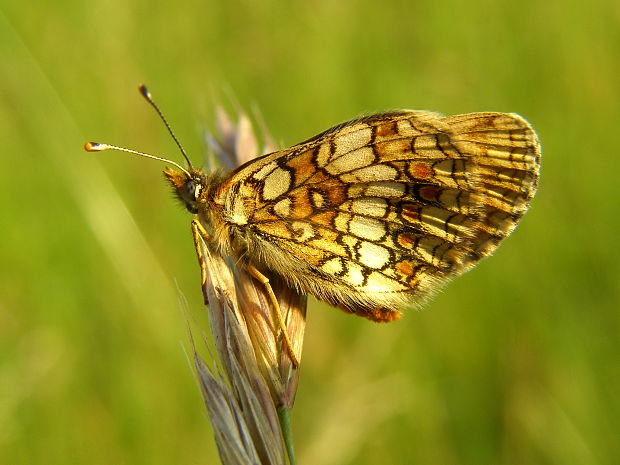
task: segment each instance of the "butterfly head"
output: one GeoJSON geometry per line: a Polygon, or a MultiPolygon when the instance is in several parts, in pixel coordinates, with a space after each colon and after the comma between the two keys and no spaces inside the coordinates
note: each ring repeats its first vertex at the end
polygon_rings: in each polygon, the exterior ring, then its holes
{"type": "Polygon", "coordinates": [[[191,213],[198,214],[201,196],[205,191],[207,181],[204,173],[191,169],[188,171],[180,171],[170,168],[166,168],[163,173],[173,187],[174,192],[181,202],[191,213]]]}

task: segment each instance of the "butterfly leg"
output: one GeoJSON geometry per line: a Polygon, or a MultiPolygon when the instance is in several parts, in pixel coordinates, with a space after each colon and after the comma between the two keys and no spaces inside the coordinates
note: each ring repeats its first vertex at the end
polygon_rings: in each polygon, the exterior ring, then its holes
{"type": "Polygon", "coordinates": [[[209,234],[196,218],[191,222],[192,230],[192,234],[200,269],[201,273],[201,283],[205,305],[208,305],[208,299],[205,286],[207,282],[208,276],[201,244],[201,241],[207,242],[210,236],[209,234]]]}
{"type": "Polygon", "coordinates": [[[246,264],[246,268],[249,273],[263,285],[273,306],[278,325],[283,335],[285,348],[294,368],[299,368],[299,362],[294,353],[293,349],[279,304],[268,278],[260,272],[257,268],[250,264],[246,264]]]}
{"type": "MultiPolygon", "coordinates": [[[[295,356],[278,301],[270,284],[269,279],[251,264],[246,264],[246,270],[263,285],[273,306],[277,321],[278,326],[283,335],[285,348],[294,368],[298,368],[299,362],[295,356]]],[[[205,292],[205,287],[208,277],[201,245],[201,241],[208,242],[211,236],[196,218],[192,222],[192,233],[201,272],[201,281],[203,292],[205,305],[208,305],[208,298],[205,292]]]]}

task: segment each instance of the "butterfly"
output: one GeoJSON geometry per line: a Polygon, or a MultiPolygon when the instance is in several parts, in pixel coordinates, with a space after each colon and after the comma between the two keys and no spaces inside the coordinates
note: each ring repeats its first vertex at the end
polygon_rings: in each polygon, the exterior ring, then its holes
{"type": "MultiPolygon", "coordinates": [[[[342,123],[289,148],[260,156],[231,171],[206,172],[193,168],[186,156],[188,168],[166,160],[176,167],[163,171],[179,199],[194,217],[192,228],[199,258],[201,240],[225,256],[233,256],[267,287],[273,304],[278,305],[266,275],[278,275],[291,287],[348,312],[379,322],[398,320],[404,307],[418,305],[450,279],[463,273],[492,252],[511,233],[529,206],[538,185],[541,149],[537,135],[528,122],[515,113],[485,112],[446,116],[426,111],[400,110],[371,115],[342,123]]],[[[100,150],[118,147],[88,142],[87,150],[100,150]]],[[[164,119],[144,86],[141,92],[164,119]]]]}

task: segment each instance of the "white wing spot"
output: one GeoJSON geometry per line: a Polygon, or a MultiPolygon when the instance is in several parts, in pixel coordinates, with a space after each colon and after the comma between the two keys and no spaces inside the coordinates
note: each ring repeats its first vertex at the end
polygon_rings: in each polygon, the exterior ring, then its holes
{"type": "Polygon", "coordinates": [[[402,119],[397,121],[397,130],[400,136],[409,136],[414,135],[417,131],[414,130],[410,122],[406,119],[402,119]]]}
{"type": "Polygon", "coordinates": [[[385,199],[381,198],[361,198],[352,201],[351,210],[354,213],[358,213],[370,216],[379,217],[384,217],[387,211],[387,203],[385,199]]]}
{"type": "Polygon", "coordinates": [[[327,261],[321,266],[321,270],[329,274],[335,274],[339,273],[343,271],[343,263],[341,258],[334,258],[327,261]]]}
{"type": "Polygon", "coordinates": [[[365,195],[369,197],[376,197],[387,198],[400,197],[404,196],[405,192],[405,185],[401,183],[387,182],[376,182],[369,185],[365,190],[365,195]]]}
{"type": "Polygon", "coordinates": [[[324,143],[318,147],[318,152],[316,158],[316,162],[319,167],[323,168],[329,161],[331,155],[330,144],[328,143],[324,143]]]}
{"type": "Polygon", "coordinates": [[[354,286],[362,286],[364,279],[363,270],[361,266],[355,263],[347,263],[347,272],[343,278],[346,282],[354,286]]]}
{"type": "Polygon", "coordinates": [[[367,291],[382,292],[392,292],[396,290],[400,290],[405,288],[402,284],[395,280],[391,279],[379,272],[372,272],[368,277],[366,285],[363,289],[367,291]]]}
{"type": "Polygon", "coordinates": [[[245,204],[242,197],[237,197],[232,201],[232,205],[227,206],[227,211],[229,216],[228,220],[233,223],[239,225],[243,225],[247,224],[248,220],[248,216],[246,210],[245,204]]]}
{"type": "Polygon", "coordinates": [[[357,182],[392,181],[398,177],[398,171],[394,168],[390,166],[382,164],[367,166],[363,168],[341,175],[340,178],[343,182],[348,182],[352,183],[357,182]]]}
{"type": "Polygon", "coordinates": [[[349,229],[350,233],[360,238],[372,241],[379,241],[385,234],[385,230],[384,223],[380,220],[357,215],[354,215],[349,224],[349,229]]]}
{"type": "Polygon", "coordinates": [[[337,230],[340,231],[347,231],[348,229],[349,222],[351,218],[351,215],[347,213],[340,213],[335,216],[334,220],[334,224],[337,230]]]}
{"type": "Polygon", "coordinates": [[[372,132],[370,128],[366,126],[360,129],[341,136],[334,139],[335,149],[333,156],[334,158],[370,144],[372,132]]]}
{"type": "Polygon", "coordinates": [[[258,180],[262,180],[278,166],[276,162],[274,161],[270,163],[269,163],[254,173],[253,177],[258,180]]]}
{"type": "Polygon", "coordinates": [[[386,248],[370,242],[362,242],[362,243],[358,250],[360,264],[370,268],[382,268],[389,262],[390,256],[389,252],[386,248]]]}
{"type": "Polygon", "coordinates": [[[286,198],[276,203],[273,208],[275,213],[280,216],[282,217],[286,217],[290,216],[292,207],[292,201],[290,198],[286,198]]]}
{"type": "Polygon", "coordinates": [[[273,200],[290,189],[290,185],[292,180],[289,172],[281,168],[277,168],[269,174],[266,177],[264,181],[263,194],[262,192],[264,200],[273,200]]]}
{"type": "Polygon", "coordinates": [[[312,197],[312,201],[315,207],[317,208],[321,208],[325,205],[325,200],[324,195],[316,191],[311,192],[312,197]]]}
{"type": "Polygon", "coordinates": [[[341,173],[351,171],[360,168],[367,167],[373,163],[375,159],[375,155],[371,147],[365,147],[346,153],[336,158],[325,167],[326,171],[332,175],[336,175],[341,173]]]}

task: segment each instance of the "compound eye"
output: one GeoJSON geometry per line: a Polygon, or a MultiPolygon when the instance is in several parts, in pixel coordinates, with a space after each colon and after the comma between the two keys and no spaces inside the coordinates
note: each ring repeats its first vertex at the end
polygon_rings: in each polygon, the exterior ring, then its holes
{"type": "Polygon", "coordinates": [[[197,187],[196,183],[192,180],[190,179],[185,183],[184,188],[184,195],[185,199],[192,201],[196,201],[196,193],[197,187]]]}

